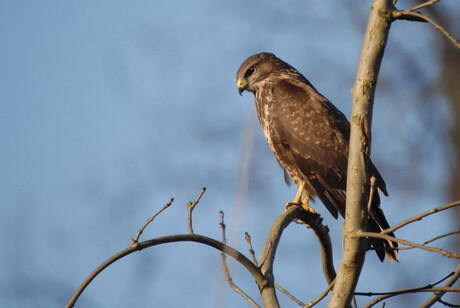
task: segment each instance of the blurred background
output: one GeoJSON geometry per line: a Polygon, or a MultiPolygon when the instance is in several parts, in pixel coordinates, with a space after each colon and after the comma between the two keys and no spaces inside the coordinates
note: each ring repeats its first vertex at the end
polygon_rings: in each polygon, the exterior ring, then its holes
{"type": "MultiPolygon", "coordinates": [[[[207,190],[194,212],[194,232],[220,239],[218,211],[224,210],[229,244],[247,253],[244,232],[250,233],[257,256],[261,253],[269,228],[295,194],[297,188],[284,185],[283,174],[264,139],[256,115],[251,93],[238,96],[234,77],[240,64],[250,55],[263,51],[272,52],[301,71],[318,89],[349,117],[352,88],[371,1],[352,4],[348,1],[187,1],[6,1],[0,1],[0,171],[0,307],[63,307],[87,275],[108,257],[127,247],[145,221],[174,196],[174,204],[147,227],[140,240],[187,232],[187,201],[193,201],[205,185],[207,190]]],[[[386,181],[390,196],[381,203],[391,225],[434,207],[460,198],[459,154],[460,142],[460,53],[429,24],[399,21],[393,23],[379,78],[374,110],[372,157],[386,181]]],[[[246,301],[230,289],[222,276],[219,252],[206,246],[188,243],[175,243],[144,250],[113,264],[90,284],[75,307],[250,307],[246,301]]],[[[321,268],[319,245],[311,230],[292,223],[284,233],[275,262],[275,281],[307,304],[328,287],[321,268]]],[[[380,262],[373,252],[368,254],[357,290],[381,292],[433,283],[453,271],[459,262],[432,253],[409,250],[400,252],[400,263],[380,262]]],[[[432,216],[396,232],[398,237],[419,243],[458,228],[460,215],[453,210],[432,216]]],[[[460,1],[442,1],[424,12],[446,27],[456,39],[460,37],[460,1]]],[[[313,205],[330,228],[337,268],[341,254],[341,219],[336,221],[319,201],[313,205]]],[[[261,304],[256,282],[242,267],[229,261],[234,282],[261,304]]],[[[389,306],[414,306],[429,298],[429,294],[399,296],[388,301],[389,306]]],[[[459,251],[459,235],[433,243],[438,247],[459,251]]],[[[281,293],[278,297],[283,308],[298,306],[281,293]]],[[[399,1],[398,9],[408,9],[417,3],[413,1],[399,1]]],[[[459,298],[452,295],[443,299],[459,304],[459,298]]],[[[371,299],[358,297],[360,307],[371,299]]]]}

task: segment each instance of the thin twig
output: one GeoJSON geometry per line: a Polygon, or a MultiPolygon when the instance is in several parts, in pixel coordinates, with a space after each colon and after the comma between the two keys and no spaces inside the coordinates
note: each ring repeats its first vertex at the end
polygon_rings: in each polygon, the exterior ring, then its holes
{"type": "Polygon", "coordinates": [[[304,306],[304,308],[308,308],[312,307],[322,300],[329,292],[333,287],[335,282],[335,278],[323,292],[321,295],[314,300],[309,303],[308,304],[304,306]]]}
{"type": "Polygon", "coordinates": [[[293,301],[300,306],[304,307],[304,303],[299,300],[286,290],[279,285],[275,283],[275,287],[287,296],[293,301]]]}
{"type": "Polygon", "coordinates": [[[368,203],[367,208],[368,210],[368,214],[371,215],[371,207],[372,205],[375,188],[376,177],[375,176],[371,176],[370,181],[370,190],[368,203]]]}
{"type": "Polygon", "coordinates": [[[362,296],[370,296],[381,295],[366,304],[365,308],[369,308],[373,306],[379,302],[385,299],[395,296],[403,294],[411,293],[424,292],[428,292],[436,290],[437,291],[441,291],[441,289],[444,289],[445,292],[455,292],[451,290],[456,288],[447,289],[443,288],[437,288],[434,287],[450,277],[454,275],[454,272],[452,272],[447,275],[438,281],[432,284],[429,284],[425,286],[421,287],[407,288],[393,291],[389,292],[355,292],[355,295],[362,296]]]}
{"type": "MultiPolygon", "coordinates": [[[[444,294],[444,292],[434,292],[429,299],[422,304],[419,308],[431,307],[436,301],[440,301],[441,298],[444,294]]],[[[458,265],[455,272],[451,276],[446,282],[443,286],[444,287],[449,287],[453,285],[457,280],[460,276],[460,265],[458,265]]]]}
{"type": "Polygon", "coordinates": [[[138,232],[135,238],[133,240],[131,237],[131,241],[132,245],[136,245],[138,242],[140,236],[143,232],[147,225],[151,223],[155,218],[157,216],[167,208],[171,205],[174,200],[174,198],[170,198],[172,199],[160,210],[154,215],[146,221],[146,222],[143,226],[138,232]]]}
{"type": "MultiPolygon", "coordinates": [[[[425,245],[437,240],[440,239],[444,238],[451,235],[460,234],[460,229],[457,229],[457,230],[443,234],[431,239],[420,244],[421,245],[425,246],[425,245]]],[[[400,250],[408,250],[416,248],[417,247],[401,247],[397,249],[400,250]]]]}
{"type": "Polygon", "coordinates": [[[445,276],[441,279],[434,283],[425,285],[426,286],[418,287],[408,288],[387,292],[355,292],[355,295],[362,296],[366,296],[387,295],[395,295],[414,292],[415,291],[419,291],[427,289],[432,288],[441,283],[450,277],[454,275],[454,272],[452,272],[445,276]]]}
{"type": "MultiPolygon", "coordinates": [[[[227,281],[233,290],[245,298],[253,307],[257,307],[260,308],[260,306],[234,283],[230,275],[227,264],[225,250],[221,253],[222,266],[222,270],[225,276],[227,281]]],[[[224,215],[223,210],[219,212],[220,221],[219,225],[222,233],[222,243],[226,245],[226,240],[225,229],[226,227],[224,223],[224,215]]]]}
{"type": "Polygon", "coordinates": [[[198,203],[202,196],[206,190],[206,187],[203,187],[200,193],[194,202],[188,202],[187,206],[188,214],[188,225],[189,233],[191,234],[195,233],[193,232],[192,221],[192,212],[195,207],[198,203]]]}
{"type": "Polygon", "coordinates": [[[460,206],[460,200],[458,200],[451,203],[447,204],[441,206],[427,211],[405,220],[397,224],[390,228],[386,229],[381,232],[381,234],[387,234],[401,228],[402,227],[413,222],[422,220],[425,217],[447,209],[452,208],[458,206],[460,206]]]}
{"type": "Polygon", "coordinates": [[[365,237],[369,237],[387,240],[400,243],[406,245],[418,248],[425,250],[439,253],[447,257],[452,258],[460,258],[460,254],[433,247],[421,245],[421,244],[414,243],[409,241],[397,238],[380,233],[370,232],[358,232],[358,236],[365,237]]]}
{"type": "Polygon", "coordinates": [[[456,304],[453,304],[446,301],[444,301],[440,299],[438,299],[438,302],[448,307],[455,307],[453,308],[457,307],[456,308],[460,307],[460,305],[456,304]]]}
{"type": "Polygon", "coordinates": [[[423,20],[429,23],[433,26],[443,34],[453,43],[455,47],[460,48],[460,42],[451,35],[448,31],[428,17],[419,12],[412,11],[412,9],[408,10],[401,11],[395,10],[393,13],[393,18],[398,19],[408,19],[413,18],[411,19],[416,20],[418,19],[423,20]]]}
{"type": "Polygon", "coordinates": [[[445,293],[448,292],[452,292],[456,293],[460,292],[460,288],[448,287],[432,287],[434,288],[430,288],[415,290],[417,288],[413,288],[413,290],[407,289],[407,291],[402,292],[393,294],[383,295],[376,298],[370,302],[366,304],[363,308],[369,308],[373,306],[381,301],[385,299],[403,294],[411,293],[428,292],[441,292],[445,293]]]}
{"type": "Polygon", "coordinates": [[[251,239],[250,235],[246,232],[245,233],[245,238],[248,244],[249,248],[249,253],[251,257],[254,264],[254,265],[258,266],[258,263],[256,258],[255,255],[251,241],[251,239]]]}
{"type": "Polygon", "coordinates": [[[414,12],[412,11],[416,11],[425,7],[430,6],[436,3],[437,2],[441,1],[439,0],[429,0],[431,1],[427,1],[408,10],[409,11],[414,12]]]}
{"type": "MultiPolygon", "coordinates": [[[[246,232],[245,233],[245,238],[248,244],[249,248],[249,253],[251,257],[254,264],[254,265],[258,266],[258,264],[252,244],[250,235],[246,232]]],[[[292,300],[301,306],[304,306],[304,304],[290,293],[279,285],[275,283],[275,287],[286,295],[292,300]]]]}
{"type": "MultiPolygon", "coordinates": [[[[249,248],[249,253],[251,257],[254,264],[254,265],[258,266],[258,263],[256,259],[254,250],[253,249],[250,235],[246,232],[245,233],[245,238],[248,244],[249,248]]],[[[275,287],[283,293],[300,306],[304,307],[304,303],[299,300],[281,286],[275,283],[275,287]]]]}

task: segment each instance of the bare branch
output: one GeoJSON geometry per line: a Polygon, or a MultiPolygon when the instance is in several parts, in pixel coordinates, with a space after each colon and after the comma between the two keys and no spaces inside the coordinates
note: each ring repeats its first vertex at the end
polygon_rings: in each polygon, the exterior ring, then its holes
{"type": "Polygon", "coordinates": [[[373,300],[367,304],[364,308],[369,308],[381,301],[388,298],[399,295],[404,294],[410,293],[427,292],[435,291],[436,292],[440,291],[449,292],[455,292],[455,288],[445,288],[447,287],[436,288],[435,286],[439,284],[448,278],[454,275],[454,271],[440,280],[432,284],[427,285],[422,287],[409,288],[388,292],[356,292],[355,295],[362,296],[370,296],[381,295],[373,300]]]}
{"type": "Polygon", "coordinates": [[[365,239],[357,236],[357,232],[366,230],[367,220],[366,193],[368,189],[368,182],[369,178],[367,170],[371,145],[371,129],[373,105],[377,79],[388,36],[389,30],[393,19],[392,14],[394,7],[391,0],[374,0],[369,18],[362,48],[354,86],[352,91],[353,97],[353,104],[350,125],[350,146],[348,160],[346,208],[343,230],[343,246],[344,250],[333,291],[329,303],[329,307],[348,307],[352,301],[353,295],[364,261],[367,243],[365,239]]]}
{"type": "Polygon", "coordinates": [[[297,217],[297,221],[305,224],[309,228],[313,229],[314,232],[317,237],[321,247],[321,254],[323,270],[328,284],[330,284],[335,280],[336,274],[333,262],[333,252],[328,227],[322,224],[323,218],[318,214],[305,211],[299,211],[297,217]]]}
{"type": "Polygon", "coordinates": [[[416,290],[418,288],[408,289],[407,290],[407,291],[400,290],[402,291],[394,294],[384,295],[383,295],[376,298],[364,306],[363,308],[368,308],[372,307],[379,302],[388,298],[403,294],[411,293],[430,292],[440,292],[444,293],[449,292],[460,292],[460,288],[446,287],[435,287],[433,288],[428,288],[424,289],[416,290]]]}
{"type": "Polygon", "coordinates": [[[408,10],[411,11],[416,11],[420,9],[424,8],[428,6],[430,6],[440,1],[441,0],[429,0],[431,1],[427,1],[408,10]]]}
{"type": "MultiPolygon", "coordinates": [[[[420,244],[421,245],[425,246],[425,245],[437,240],[451,235],[460,234],[460,229],[457,229],[457,230],[440,235],[433,238],[420,244]]],[[[397,249],[400,250],[408,250],[416,248],[417,247],[401,247],[397,249]]]]}
{"type": "Polygon", "coordinates": [[[387,234],[401,228],[402,227],[413,222],[422,220],[425,217],[436,213],[444,210],[458,206],[460,206],[460,200],[453,202],[430,210],[412,217],[397,224],[390,228],[386,229],[380,233],[383,234],[387,234]]]}
{"type": "Polygon", "coordinates": [[[188,214],[188,225],[189,233],[191,234],[195,233],[193,232],[192,221],[192,214],[193,210],[198,203],[202,196],[206,190],[206,187],[203,187],[200,193],[194,202],[188,202],[187,206],[188,214]]]}
{"type": "Polygon", "coordinates": [[[421,245],[425,245],[437,240],[451,235],[460,234],[460,229],[457,229],[457,230],[440,235],[433,238],[429,240],[422,243],[421,245]]]}
{"type": "Polygon", "coordinates": [[[255,257],[255,253],[252,246],[251,239],[250,235],[246,232],[245,233],[245,238],[248,244],[249,248],[249,252],[251,257],[254,264],[254,265],[258,266],[258,263],[255,257]]]}
{"type": "MultiPolygon", "coordinates": [[[[431,307],[429,306],[433,305],[437,300],[438,302],[445,293],[443,292],[436,292],[431,295],[431,297],[420,306],[418,307],[420,308],[431,307]]],[[[460,276],[460,265],[458,265],[456,270],[452,275],[449,280],[447,280],[443,287],[451,287],[457,280],[460,276]]]]}
{"type": "Polygon", "coordinates": [[[118,260],[134,252],[143,250],[149,247],[155,246],[167,243],[180,242],[197,242],[209,246],[226,253],[232,257],[247,269],[255,279],[259,289],[263,290],[267,284],[265,277],[262,274],[259,268],[252,263],[248,258],[235,249],[211,238],[196,234],[181,234],[169,236],[161,237],[138,243],[136,243],[114,255],[98,266],[85,280],[80,286],[69,301],[66,307],[73,307],[77,299],[92,280],[106,268],[118,260]]]}
{"type": "Polygon", "coordinates": [[[328,288],[326,288],[320,296],[306,305],[305,304],[304,308],[308,308],[312,307],[322,300],[329,292],[333,287],[335,283],[335,280],[334,280],[329,284],[328,288]]]}
{"type": "Polygon", "coordinates": [[[371,232],[358,232],[358,235],[362,237],[370,237],[388,240],[400,243],[406,245],[425,250],[439,253],[447,257],[452,258],[460,258],[460,254],[455,253],[451,252],[441,249],[428,246],[426,246],[408,241],[383,234],[379,233],[371,232]]]}
{"type": "MultiPolygon", "coordinates": [[[[250,235],[246,232],[245,234],[245,238],[248,244],[249,248],[249,252],[254,264],[258,267],[258,263],[255,257],[255,253],[253,249],[250,235]]],[[[303,307],[304,305],[304,303],[303,303],[286,290],[282,287],[279,285],[275,283],[275,287],[282,292],[292,300],[299,305],[303,307]]]]}
{"type": "Polygon", "coordinates": [[[303,307],[305,304],[299,300],[286,290],[279,285],[275,283],[275,287],[287,296],[298,305],[303,307]]]}
{"type": "Polygon", "coordinates": [[[411,17],[420,19],[425,21],[429,23],[442,33],[447,38],[452,42],[455,47],[460,48],[460,42],[451,35],[448,31],[428,17],[419,12],[415,12],[410,10],[407,10],[403,11],[394,11],[393,16],[396,19],[409,19],[404,17],[411,17]]]}
{"type": "Polygon", "coordinates": [[[266,296],[262,295],[263,302],[265,307],[279,307],[274,286],[273,267],[274,258],[275,256],[279,241],[284,230],[295,218],[297,213],[301,210],[300,207],[294,205],[286,209],[286,211],[277,218],[270,229],[268,237],[263,250],[259,258],[259,262],[261,266],[261,271],[262,273],[268,281],[268,287],[266,287],[266,296]]]}
{"type": "MultiPolygon", "coordinates": [[[[224,251],[221,253],[222,267],[222,271],[223,271],[227,281],[233,290],[242,296],[254,307],[260,307],[256,302],[237,286],[233,281],[230,275],[227,264],[226,259],[226,255],[224,251]]],[[[222,235],[222,243],[226,245],[225,227],[226,227],[224,223],[224,215],[223,211],[220,211],[219,215],[220,219],[220,221],[219,225],[221,229],[222,235]]]]}
{"type": "Polygon", "coordinates": [[[172,199],[160,210],[154,215],[146,221],[146,222],[143,226],[138,232],[135,238],[133,240],[131,237],[131,242],[133,245],[137,243],[141,234],[142,234],[147,225],[151,223],[155,218],[157,216],[167,208],[171,205],[174,200],[174,198],[170,198],[172,199]]]}

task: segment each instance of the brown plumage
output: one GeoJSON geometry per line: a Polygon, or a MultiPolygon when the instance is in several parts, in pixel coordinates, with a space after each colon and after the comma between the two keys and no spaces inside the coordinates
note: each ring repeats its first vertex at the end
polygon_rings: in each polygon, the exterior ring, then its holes
{"type": "MultiPolygon", "coordinates": [[[[344,115],[328,100],[317,91],[306,78],[291,66],[270,53],[261,53],[249,57],[240,67],[236,76],[239,94],[246,90],[254,93],[256,109],[267,142],[281,165],[298,187],[305,181],[304,193],[308,199],[316,196],[321,200],[332,215],[337,218],[339,213],[343,217],[345,213],[346,187],[350,124],[344,115]]],[[[389,227],[380,205],[379,193],[375,193],[369,215],[368,230],[374,232],[378,232],[389,227]]],[[[397,243],[376,239],[369,239],[370,243],[375,249],[382,262],[386,254],[388,260],[399,259],[397,251],[390,248],[397,247],[397,243]]],[[[369,170],[370,176],[375,176],[377,191],[388,195],[384,181],[374,164],[370,160],[369,170]]]]}

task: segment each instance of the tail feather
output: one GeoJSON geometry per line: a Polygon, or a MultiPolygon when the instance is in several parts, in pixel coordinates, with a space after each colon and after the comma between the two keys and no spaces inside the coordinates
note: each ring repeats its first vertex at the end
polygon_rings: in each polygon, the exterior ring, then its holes
{"type": "MultiPolygon", "coordinates": [[[[368,227],[368,231],[373,232],[379,233],[384,230],[390,227],[380,206],[380,198],[379,193],[375,194],[373,199],[372,204],[369,215],[368,227]]],[[[394,260],[399,261],[399,256],[397,251],[398,243],[391,241],[382,239],[372,238],[368,238],[371,245],[375,250],[382,263],[386,256],[391,263],[394,260]]],[[[391,232],[387,235],[394,237],[394,233],[391,232]]]]}

